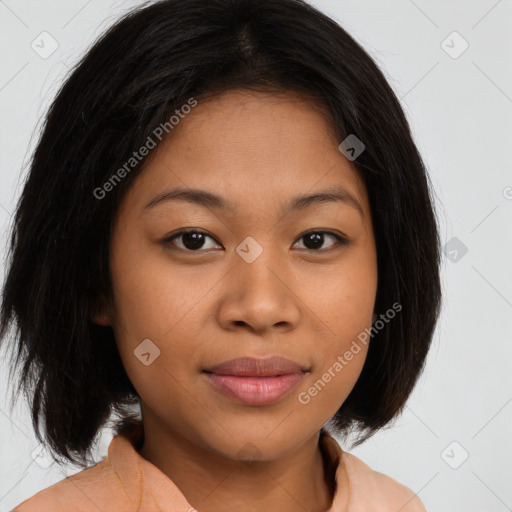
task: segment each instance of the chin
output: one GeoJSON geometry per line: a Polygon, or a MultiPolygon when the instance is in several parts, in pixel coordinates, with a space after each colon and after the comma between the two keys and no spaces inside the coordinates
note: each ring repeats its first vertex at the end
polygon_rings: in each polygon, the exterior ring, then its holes
{"type": "Polygon", "coordinates": [[[217,425],[217,428],[198,434],[204,447],[223,457],[233,460],[246,461],[270,461],[284,457],[298,448],[311,436],[315,433],[315,429],[305,429],[303,424],[293,426],[285,423],[286,413],[277,420],[271,421],[257,422],[253,419],[246,422],[241,421],[235,426],[222,423],[225,430],[217,425]]]}

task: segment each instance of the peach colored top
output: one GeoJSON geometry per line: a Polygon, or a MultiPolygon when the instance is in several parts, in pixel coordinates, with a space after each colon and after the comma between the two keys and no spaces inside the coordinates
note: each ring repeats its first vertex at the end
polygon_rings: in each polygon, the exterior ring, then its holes
{"type": "MultiPolygon", "coordinates": [[[[174,512],[191,512],[195,511],[172,480],[137,452],[143,433],[143,428],[139,425],[114,436],[108,448],[108,455],[99,462],[44,489],[15,507],[12,512],[174,512]]],[[[357,457],[343,451],[335,439],[323,429],[320,438],[320,447],[335,482],[335,495],[329,512],[426,512],[425,507],[413,491],[385,475],[370,468],[357,457]]]]}

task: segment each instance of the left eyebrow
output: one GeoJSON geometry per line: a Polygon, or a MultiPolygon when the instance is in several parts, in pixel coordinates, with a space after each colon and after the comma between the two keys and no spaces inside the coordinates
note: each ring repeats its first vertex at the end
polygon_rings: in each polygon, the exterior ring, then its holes
{"type": "MultiPolygon", "coordinates": [[[[231,212],[236,212],[238,208],[237,204],[211,192],[205,190],[190,188],[175,188],[164,192],[155,197],[144,206],[141,212],[141,214],[161,204],[172,201],[178,201],[195,204],[203,207],[231,212]]],[[[297,196],[290,201],[281,211],[281,216],[284,216],[293,211],[301,211],[319,203],[334,202],[340,202],[349,206],[355,209],[364,217],[363,209],[358,201],[346,190],[342,188],[330,188],[313,194],[297,196]]]]}

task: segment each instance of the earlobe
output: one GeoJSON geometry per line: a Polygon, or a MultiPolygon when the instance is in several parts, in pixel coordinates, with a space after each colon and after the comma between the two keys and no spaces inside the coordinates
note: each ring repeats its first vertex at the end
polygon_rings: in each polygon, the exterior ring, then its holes
{"type": "Polygon", "coordinates": [[[91,321],[96,324],[103,326],[111,326],[111,321],[110,316],[108,312],[108,307],[105,298],[102,296],[100,299],[100,305],[95,313],[93,313],[91,317],[91,321]]]}
{"type": "Polygon", "coordinates": [[[109,317],[106,313],[102,312],[92,316],[92,322],[99,325],[104,326],[111,326],[109,317]]]}

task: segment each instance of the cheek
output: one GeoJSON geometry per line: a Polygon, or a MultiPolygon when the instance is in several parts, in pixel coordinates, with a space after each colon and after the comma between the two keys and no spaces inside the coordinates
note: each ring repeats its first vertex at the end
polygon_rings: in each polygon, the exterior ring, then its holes
{"type": "Polygon", "coordinates": [[[371,255],[365,255],[361,258],[356,254],[348,257],[341,264],[326,267],[310,273],[304,272],[302,278],[302,295],[309,310],[314,313],[313,319],[316,323],[318,328],[326,337],[324,338],[327,351],[331,353],[330,349],[343,350],[345,343],[351,340],[367,327],[371,326],[377,288],[377,277],[376,266],[372,262],[371,255]]]}
{"type": "Polygon", "coordinates": [[[353,388],[361,372],[367,352],[366,347],[362,346],[359,353],[353,356],[350,361],[344,360],[343,353],[330,356],[328,363],[314,371],[297,395],[297,403],[309,417],[317,418],[319,428],[334,415],[346,399],[353,388]]]}
{"type": "Polygon", "coordinates": [[[172,265],[164,253],[138,250],[127,251],[123,254],[112,255],[112,276],[116,309],[116,324],[132,338],[139,341],[148,338],[161,343],[186,329],[192,337],[202,325],[200,318],[201,304],[206,293],[216,285],[215,276],[199,271],[195,266],[172,265]]]}
{"type": "Polygon", "coordinates": [[[199,317],[199,305],[204,294],[205,282],[199,283],[190,275],[171,270],[169,265],[163,265],[164,258],[149,257],[134,251],[129,259],[126,255],[113,255],[112,276],[116,314],[113,323],[114,334],[123,363],[130,379],[142,397],[148,391],[152,394],[165,394],[187,378],[184,371],[195,367],[198,355],[197,345],[201,328],[204,324],[199,317]]]}
{"type": "Polygon", "coordinates": [[[320,418],[320,422],[329,420],[346,399],[360,376],[366,357],[370,340],[368,333],[371,327],[377,284],[376,262],[371,253],[362,253],[346,259],[344,267],[340,265],[336,270],[329,269],[324,277],[317,272],[314,279],[305,282],[304,290],[308,289],[308,305],[315,315],[318,327],[316,345],[316,366],[297,396],[297,400],[308,414],[320,418]]]}

